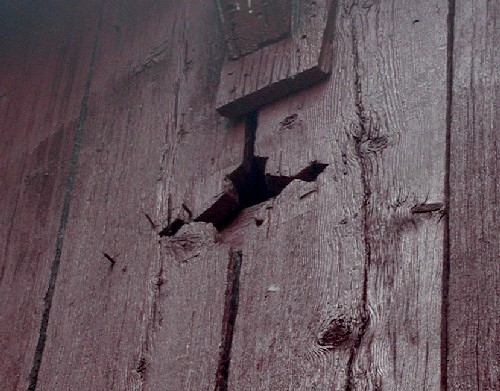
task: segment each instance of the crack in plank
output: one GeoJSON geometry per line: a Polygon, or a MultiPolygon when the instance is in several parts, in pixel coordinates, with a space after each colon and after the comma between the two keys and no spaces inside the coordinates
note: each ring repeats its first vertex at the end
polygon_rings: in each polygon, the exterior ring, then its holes
{"type": "Polygon", "coordinates": [[[46,294],[44,298],[44,308],[40,327],[38,340],[34,355],[32,367],[29,377],[29,383],[27,391],[36,391],[38,379],[41,364],[46,343],[47,333],[53,298],[56,286],[66,228],[69,217],[69,214],[78,164],[79,156],[87,114],[87,104],[94,72],[96,56],[102,24],[102,8],[101,8],[89,66],[81,104],[79,116],[75,128],[75,139],[72,152],[69,172],[65,188],[65,193],[61,218],[57,235],[55,254],[52,264],[49,282],[46,294]]]}
{"type": "Polygon", "coordinates": [[[347,367],[346,391],[352,391],[355,389],[354,378],[354,362],[356,361],[363,338],[370,323],[367,299],[368,285],[368,274],[371,262],[371,246],[369,238],[369,214],[368,210],[372,193],[369,177],[371,168],[366,155],[363,151],[363,143],[368,140],[370,135],[362,99],[362,90],[361,83],[359,57],[356,27],[353,20],[351,23],[352,45],[352,51],[354,74],[354,89],[356,114],[358,118],[359,132],[353,136],[355,144],[355,154],[360,167],[362,187],[363,187],[363,231],[365,254],[362,299],[362,322],[357,339],[351,349],[347,367]]]}
{"type": "Polygon", "coordinates": [[[238,310],[239,292],[240,276],[242,260],[242,252],[238,251],[230,250],[230,257],[228,267],[224,309],[221,334],[221,341],[219,351],[219,359],[217,367],[215,391],[228,391],[229,370],[231,358],[231,351],[235,325],[238,310]]]}
{"type": "MultiPolygon", "coordinates": [[[[455,0],[448,0],[447,33],[447,52],[446,89],[447,106],[446,109],[446,150],[444,188],[445,198],[445,210],[447,210],[450,203],[450,193],[451,139],[452,115],[453,91],[453,81],[454,75],[453,62],[455,27],[455,0]]],[[[448,386],[448,316],[449,294],[450,264],[450,224],[449,213],[443,214],[444,222],[444,229],[443,246],[444,250],[443,257],[442,296],[441,319],[441,369],[441,389],[446,390],[448,386]]]]}

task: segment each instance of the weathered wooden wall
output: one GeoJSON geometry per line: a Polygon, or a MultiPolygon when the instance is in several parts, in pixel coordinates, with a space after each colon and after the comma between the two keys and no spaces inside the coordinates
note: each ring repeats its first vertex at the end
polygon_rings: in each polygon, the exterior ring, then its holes
{"type": "Polygon", "coordinates": [[[449,245],[447,301],[447,318],[448,353],[447,375],[449,390],[500,390],[500,211],[499,207],[500,185],[500,48],[500,3],[496,1],[457,2],[454,18],[452,61],[452,82],[449,93],[449,146],[450,150],[449,191],[449,245]]]}
{"type": "Polygon", "coordinates": [[[498,29],[499,6],[493,1],[474,2],[435,0],[336,1],[332,73],[327,81],[260,109],[258,113],[232,122],[215,113],[218,83],[226,51],[215,1],[111,1],[20,4],[0,7],[0,201],[0,349],[0,389],[11,390],[333,390],[499,390],[499,299],[498,146],[500,119],[498,29]],[[246,200],[237,206],[235,190],[246,200]]]}
{"type": "Polygon", "coordinates": [[[230,379],[234,389],[290,389],[380,390],[413,389],[438,390],[440,386],[440,323],[443,223],[439,212],[414,214],[411,209],[418,204],[444,202],[446,130],[446,106],[442,104],[446,96],[446,7],[440,10],[431,2],[394,1],[366,6],[341,6],[336,24],[333,72],[329,82],[262,110],[257,131],[256,153],[268,157],[267,171],[274,175],[290,175],[301,170],[312,159],[330,164],[316,182],[316,192],[300,200],[306,189],[280,195],[270,215],[267,239],[251,240],[245,244],[251,249],[242,264],[241,290],[230,379]],[[282,288],[278,293],[263,294],[272,283],[282,288]],[[296,120],[285,128],[279,122],[291,115],[296,120]]]}
{"type": "Polygon", "coordinates": [[[27,390],[37,346],[41,343],[40,332],[42,318],[46,318],[49,301],[46,294],[54,279],[51,269],[58,263],[70,205],[73,174],[76,164],[78,138],[82,128],[84,99],[92,53],[97,14],[92,6],[38,4],[34,6],[20,2],[9,9],[5,3],[1,5],[0,21],[0,228],[0,348],[2,355],[0,362],[0,388],[4,390],[27,390]]]}

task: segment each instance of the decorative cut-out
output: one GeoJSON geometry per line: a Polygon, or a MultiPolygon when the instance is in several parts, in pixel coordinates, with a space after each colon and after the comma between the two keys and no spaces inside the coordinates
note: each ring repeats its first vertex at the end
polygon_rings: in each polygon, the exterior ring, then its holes
{"type": "MultiPolygon", "coordinates": [[[[217,109],[220,114],[227,117],[238,117],[299,90],[306,88],[326,78],[331,70],[333,25],[336,6],[332,0],[291,0],[289,6],[291,17],[291,26],[290,33],[277,42],[264,46],[253,52],[235,60],[231,58],[231,53],[240,56],[243,51],[249,51],[249,49],[234,52],[230,45],[232,41],[228,41],[230,55],[223,66],[217,98],[217,109]]],[[[258,46],[275,40],[277,35],[273,33],[266,39],[262,37],[256,40],[258,46]]],[[[258,19],[247,18],[244,23],[254,23],[251,27],[257,29],[260,23],[258,19]]],[[[234,25],[234,31],[239,31],[244,28],[234,25]]],[[[241,44],[246,48],[251,46],[241,44]]]]}

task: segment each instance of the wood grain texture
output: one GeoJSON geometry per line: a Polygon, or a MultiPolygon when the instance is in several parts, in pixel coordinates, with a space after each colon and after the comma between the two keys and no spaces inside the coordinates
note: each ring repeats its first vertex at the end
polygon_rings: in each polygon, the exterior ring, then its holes
{"type": "Polygon", "coordinates": [[[435,210],[434,204],[445,203],[446,145],[446,121],[447,5],[445,1],[396,1],[375,3],[372,7],[353,9],[352,34],[356,72],[358,128],[353,130],[357,151],[358,160],[362,167],[365,192],[365,237],[369,247],[367,251],[367,263],[366,299],[370,314],[370,325],[361,341],[353,366],[352,389],[377,389],[386,390],[409,389],[440,390],[441,317],[444,219],[441,210],[435,210]],[[415,213],[416,210],[430,210],[426,213],[415,213]]]}
{"type": "MultiPolygon", "coordinates": [[[[221,119],[215,111],[219,74],[224,62],[224,37],[217,24],[218,12],[215,2],[111,1],[97,4],[39,5],[24,15],[26,4],[2,5],[14,18],[0,14],[0,200],[0,254],[0,389],[12,390],[158,390],[439,390],[495,390],[499,387],[499,309],[498,171],[499,81],[498,20],[500,8],[494,1],[482,0],[471,5],[452,1],[340,1],[334,8],[339,17],[327,29],[335,39],[332,51],[317,61],[318,40],[301,38],[301,63],[285,41],[241,58],[241,74],[230,83],[243,96],[271,76],[277,81],[256,102],[251,92],[238,114],[280,97],[284,98],[258,112],[255,145],[242,124],[221,119]],[[229,176],[246,163],[250,148],[264,162],[268,187],[289,183],[278,196],[244,209],[220,231],[201,221],[227,207],[229,176]],[[292,96],[281,79],[310,61],[333,70],[331,79],[292,96]],[[37,384],[29,380],[44,314],[50,317],[37,384]],[[302,172],[314,162],[325,165],[316,178],[307,183],[302,172]],[[159,232],[177,219],[184,223],[175,236],[159,237],[159,232]],[[234,270],[235,253],[241,265],[241,275],[234,270]],[[51,282],[56,295],[45,295],[51,282]]],[[[304,20],[295,12],[293,21],[307,36],[325,21],[323,13],[304,20]]],[[[303,1],[309,16],[323,3],[303,1]]],[[[302,86],[310,85],[310,73],[303,72],[302,86]]]]}
{"type": "Polygon", "coordinates": [[[449,258],[448,319],[447,386],[449,390],[500,390],[500,236],[500,227],[498,199],[500,193],[499,168],[500,122],[500,53],[498,47],[500,36],[498,21],[500,17],[500,3],[493,1],[479,1],[472,3],[457,1],[454,19],[453,71],[452,81],[450,143],[449,258]]]}
{"type": "Polygon", "coordinates": [[[148,307],[152,310],[147,332],[146,346],[143,356],[145,364],[144,369],[138,376],[142,377],[143,389],[154,390],[214,390],[217,371],[225,300],[226,278],[231,252],[230,246],[219,244],[217,231],[211,224],[201,223],[192,223],[183,227],[176,236],[162,240],[160,252],[160,267],[148,307]]]}
{"type": "Polygon", "coordinates": [[[308,390],[339,389],[353,390],[440,389],[441,301],[444,226],[439,211],[414,214],[411,209],[416,205],[442,203],[444,199],[446,140],[446,107],[440,103],[446,100],[446,3],[441,1],[423,4],[395,1],[365,5],[345,2],[340,5],[335,31],[332,77],[326,85],[314,87],[260,111],[255,154],[268,157],[266,173],[277,176],[291,176],[314,160],[330,164],[313,185],[297,181],[285,189],[267,211],[265,222],[248,234],[244,247],[240,286],[240,305],[236,323],[230,375],[230,389],[308,390]]]}
{"type": "Polygon", "coordinates": [[[221,192],[225,175],[240,165],[243,155],[244,133],[220,120],[214,109],[216,88],[224,51],[222,34],[217,28],[217,11],[214,2],[113,2],[105,3],[93,81],[88,106],[88,118],[82,143],[74,196],[48,332],[47,343],[39,379],[39,390],[91,389],[96,390],[212,390],[215,383],[223,316],[225,287],[229,253],[228,247],[214,243],[213,232],[187,225],[173,238],[159,238],[158,231],[176,218],[199,213],[221,192]]]}
{"type": "Polygon", "coordinates": [[[235,59],[255,51],[267,44],[280,40],[290,32],[291,22],[291,0],[276,0],[272,1],[262,0],[239,1],[233,0],[215,0],[225,35],[228,53],[231,58],[235,59]]]}
{"type": "Polygon", "coordinates": [[[277,176],[293,176],[314,160],[329,165],[314,183],[294,181],[273,201],[269,201],[255,216],[264,221],[260,226],[246,227],[240,284],[240,302],[234,337],[229,382],[229,389],[303,390],[346,389],[348,378],[349,351],[355,342],[363,321],[364,244],[362,211],[363,205],[363,191],[360,169],[356,162],[354,145],[345,130],[357,120],[354,101],[354,89],[349,80],[353,70],[350,31],[339,24],[336,28],[332,78],[328,84],[319,85],[265,108],[259,114],[255,148],[256,156],[268,157],[266,173],[277,176]]]}
{"type": "Polygon", "coordinates": [[[304,0],[292,1],[292,21],[291,34],[286,38],[276,43],[264,47],[257,51],[235,61],[226,60],[221,74],[217,100],[217,109],[220,114],[227,117],[236,117],[312,85],[327,77],[331,68],[332,44],[332,28],[335,18],[336,2],[329,0],[314,1],[304,0]]]}
{"type": "Polygon", "coordinates": [[[67,4],[52,9],[48,4],[29,5],[18,3],[10,9],[3,8],[0,17],[0,105],[0,222],[0,349],[2,353],[0,364],[0,390],[27,390],[37,345],[51,269],[57,249],[57,239],[61,234],[61,222],[77,122],[81,108],[92,50],[92,41],[98,21],[86,12],[93,7],[91,2],[85,5],[67,4]]]}

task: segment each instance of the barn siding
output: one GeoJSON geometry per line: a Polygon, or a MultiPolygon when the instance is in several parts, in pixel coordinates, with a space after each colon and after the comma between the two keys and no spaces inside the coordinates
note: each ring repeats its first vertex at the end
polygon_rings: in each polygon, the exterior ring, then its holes
{"type": "Polygon", "coordinates": [[[126,3],[116,1],[106,4],[102,11],[102,24],[93,82],[89,98],[89,113],[82,145],[73,205],[59,278],[39,382],[41,389],[73,389],[81,384],[96,390],[150,389],[154,390],[213,389],[216,376],[227,270],[230,254],[229,246],[216,245],[214,228],[190,226],[172,239],[160,239],[158,232],[181,213],[183,204],[195,213],[216,195],[225,175],[238,165],[243,154],[243,133],[225,126],[213,109],[223,50],[222,36],[216,28],[216,10],[210,2],[197,6],[175,2],[126,3]]]}
{"type": "Polygon", "coordinates": [[[300,183],[278,196],[259,230],[246,241],[243,253],[239,312],[236,323],[229,389],[308,390],[353,390],[440,389],[441,303],[444,222],[441,209],[417,214],[419,205],[444,204],[446,133],[446,71],[447,7],[443,1],[418,2],[397,0],[364,5],[342,4],[336,24],[333,71],[329,82],[261,110],[256,138],[256,155],[269,157],[265,170],[274,176],[290,176],[301,171],[312,159],[329,165],[317,180],[312,194],[310,187],[300,183]],[[279,292],[268,291],[276,285],[279,292]]]}
{"type": "Polygon", "coordinates": [[[450,114],[449,241],[449,272],[447,332],[448,340],[448,363],[447,368],[448,390],[500,390],[500,213],[498,202],[500,192],[499,169],[500,145],[500,52],[498,46],[500,38],[500,4],[495,1],[483,1],[471,2],[457,1],[454,20],[452,85],[450,90],[451,108],[450,114]]]}
{"type": "Polygon", "coordinates": [[[4,390],[24,390],[28,388],[36,349],[44,340],[39,338],[42,319],[51,303],[47,295],[52,266],[57,262],[66,220],[63,211],[68,209],[70,185],[68,179],[73,168],[72,155],[88,73],[97,21],[92,6],[65,5],[55,9],[48,5],[39,5],[34,9],[26,9],[20,2],[18,12],[0,13],[0,128],[0,201],[0,348],[2,355],[0,366],[0,388],[4,390]]]}
{"type": "Polygon", "coordinates": [[[490,390],[498,389],[498,261],[497,209],[498,101],[498,6],[492,1],[475,2],[474,9],[459,1],[339,1],[334,29],[333,68],[330,80],[261,109],[257,114],[235,121],[223,119],[215,112],[217,88],[226,50],[214,1],[123,2],[116,0],[82,5],[68,3],[57,10],[48,4],[27,14],[23,6],[0,17],[5,38],[0,44],[0,175],[1,179],[0,292],[0,344],[5,357],[0,364],[0,388],[8,390],[214,390],[348,390],[445,389],[490,390]],[[205,224],[216,214],[232,215],[234,192],[225,177],[238,178],[238,190],[247,189],[261,159],[271,185],[282,193],[243,210],[226,226],[205,224]],[[158,234],[171,232],[174,221],[185,222],[175,236],[158,234]]]}

